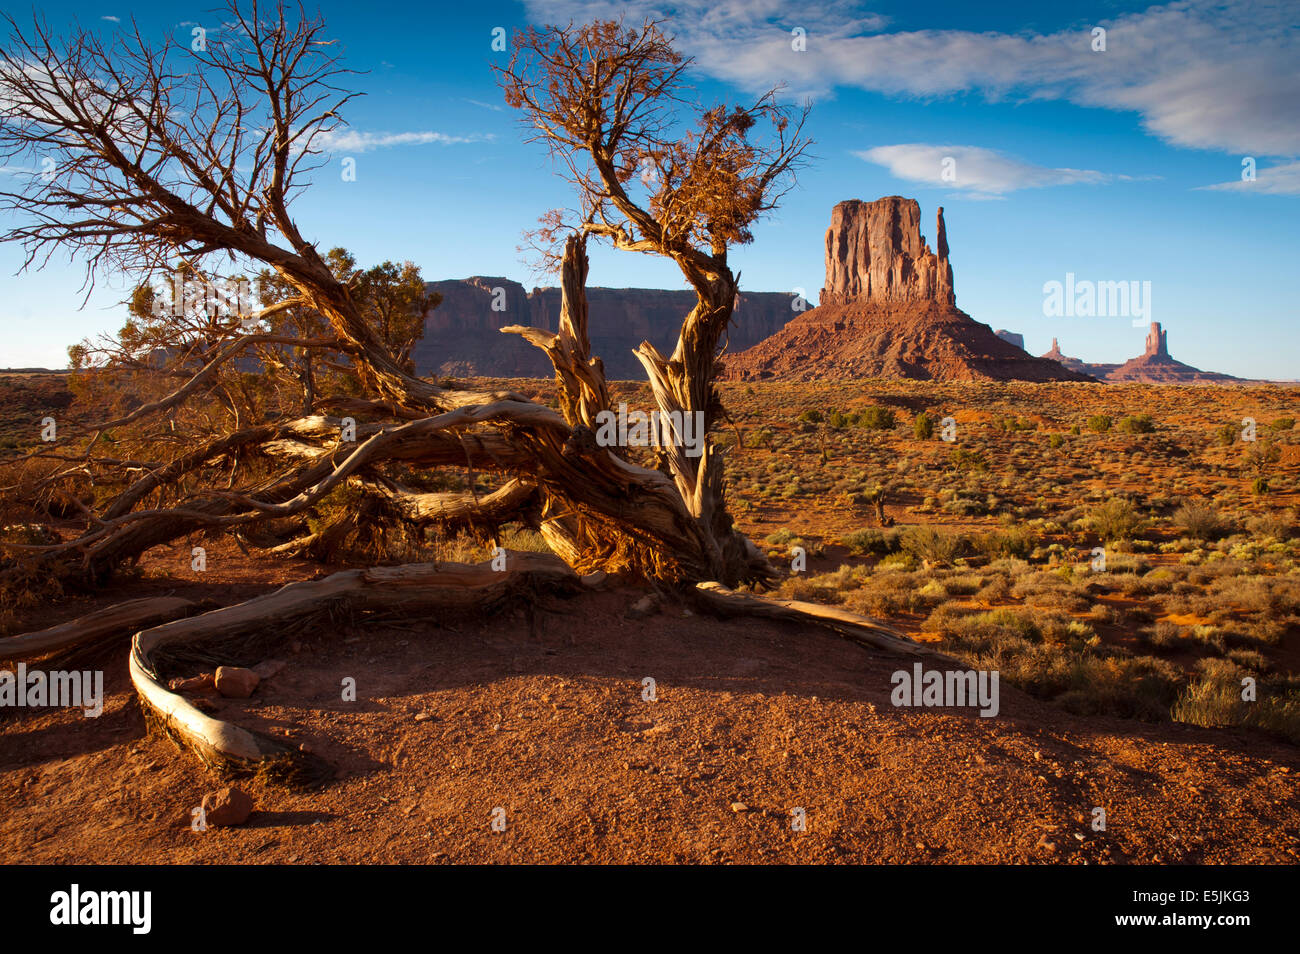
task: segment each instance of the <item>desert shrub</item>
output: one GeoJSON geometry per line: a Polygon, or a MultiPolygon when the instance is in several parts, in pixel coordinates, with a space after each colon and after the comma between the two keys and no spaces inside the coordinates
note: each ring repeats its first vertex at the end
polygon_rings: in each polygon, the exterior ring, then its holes
{"type": "Polygon", "coordinates": [[[1048,440],[1049,446],[1054,449],[1059,448],[1064,444],[1064,439],[1062,435],[1058,434],[1051,434],[1048,440]]]}
{"type": "Polygon", "coordinates": [[[765,538],[765,542],[772,546],[782,546],[793,542],[798,539],[797,535],[787,528],[782,528],[770,534],[765,538]]]}
{"type": "Polygon", "coordinates": [[[894,412],[889,408],[878,406],[870,406],[861,411],[857,416],[856,421],[857,425],[864,428],[878,430],[888,430],[895,427],[896,419],[894,412]]]}
{"type": "Polygon", "coordinates": [[[930,440],[933,436],[935,422],[927,412],[923,411],[917,414],[914,423],[914,435],[917,439],[930,440]]]}
{"type": "Polygon", "coordinates": [[[801,413],[798,418],[799,422],[810,423],[822,423],[825,419],[823,414],[820,410],[814,409],[809,409],[801,413]]]}
{"type": "Polygon", "coordinates": [[[1009,596],[1011,586],[1006,576],[997,575],[987,579],[982,587],[976,594],[976,599],[987,604],[996,603],[1006,600],[1009,596]]]}
{"type": "Polygon", "coordinates": [[[1270,424],[1270,429],[1281,432],[1293,430],[1295,424],[1295,418],[1286,417],[1277,419],[1270,424]]]}
{"type": "Polygon", "coordinates": [[[1071,435],[1077,436],[1082,432],[1078,424],[1075,424],[1070,427],[1069,432],[1070,436],[1071,435]]]}
{"type": "Polygon", "coordinates": [[[1153,420],[1149,414],[1137,414],[1122,417],[1116,426],[1120,432],[1132,434],[1153,432],[1154,428],[1153,420]]]}
{"type": "Polygon", "coordinates": [[[1268,660],[1261,654],[1251,649],[1235,649],[1227,653],[1227,658],[1242,668],[1257,673],[1265,673],[1270,667],[1268,660]]]}
{"type": "Polygon", "coordinates": [[[916,559],[912,554],[904,552],[896,552],[887,555],[878,562],[875,569],[887,571],[910,571],[916,568],[916,559]]]}
{"type": "Polygon", "coordinates": [[[980,577],[972,575],[959,575],[946,578],[943,583],[948,595],[953,596],[961,596],[973,594],[980,590],[983,582],[980,577]]]}
{"type": "Polygon", "coordinates": [[[1173,524],[1192,538],[1204,541],[1217,540],[1224,532],[1223,520],[1217,509],[1213,505],[1191,501],[1179,507],[1172,516],[1173,524]]]}
{"type": "Polygon", "coordinates": [[[846,427],[850,422],[850,418],[842,412],[838,410],[832,410],[827,417],[827,423],[833,428],[840,429],[846,427]]]}
{"type": "Polygon", "coordinates": [[[1292,537],[1295,531],[1295,526],[1290,512],[1274,512],[1251,519],[1246,524],[1251,533],[1260,538],[1284,541],[1292,537]]]}
{"type": "Polygon", "coordinates": [[[935,527],[923,525],[909,527],[902,531],[899,542],[902,550],[919,560],[925,560],[931,563],[948,563],[960,555],[966,543],[960,535],[935,527]]]}
{"type": "Polygon", "coordinates": [[[1003,607],[983,612],[972,613],[949,606],[942,606],[931,614],[922,627],[925,631],[934,632],[954,642],[962,649],[979,654],[995,654],[1007,649],[1023,648],[1041,639],[1041,631],[1030,615],[1021,610],[1003,607]]]}
{"type": "Polygon", "coordinates": [[[1113,419],[1108,415],[1094,415],[1088,418],[1087,425],[1090,430],[1096,432],[1100,433],[1109,431],[1112,427],[1113,419]]]}
{"type": "Polygon", "coordinates": [[[840,543],[848,548],[855,555],[863,555],[870,554],[883,555],[898,551],[900,532],[892,529],[883,531],[865,528],[848,534],[840,538],[840,543]]]}
{"type": "Polygon", "coordinates": [[[1029,419],[1021,417],[1009,417],[996,417],[993,422],[995,429],[1005,432],[1031,431],[1037,429],[1037,423],[1029,419]]]}
{"type": "Polygon", "coordinates": [[[1085,597],[1065,589],[1059,590],[1043,590],[1029,594],[1025,599],[1025,605],[1043,609],[1074,613],[1082,613],[1091,607],[1091,601],[1085,597]]]}
{"type": "Polygon", "coordinates": [[[861,586],[868,577],[869,571],[862,567],[841,566],[835,571],[810,577],[799,575],[792,576],[783,582],[775,593],[783,598],[831,604],[843,603],[845,593],[861,586]]]}
{"type": "Polygon", "coordinates": [[[987,470],[987,463],[981,455],[961,447],[953,447],[949,457],[950,466],[955,470],[961,472],[973,471],[980,472],[987,470]]]}
{"type": "Polygon", "coordinates": [[[923,592],[922,577],[916,573],[900,570],[896,572],[875,574],[859,588],[848,593],[843,604],[850,611],[870,616],[886,616],[927,611],[945,598],[942,592],[923,592]]]}
{"type": "Polygon", "coordinates": [[[1067,673],[1068,685],[1054,698],[1055,702],[1070,711],[1084,715],[1113,715],[1150,721],[1162,721],[1168,718],[1169,708],[1176,698],[1182,679],[1180,671],[1167,661],[1145,656],[1133,657],[1080,654],[1073,658],[1067,673]]]}
{"type": "Polygon", "coordinates": [[[1141,524],[1141,519],[1130,502],[1122,498],[1113,498],[1089,510],[1086,520],[1091,529],[1098,534],[1103,541],[1112,542],[1130,539],[1141,524]]]}
{"type": "Polygon", "coordinates": [[[943,504],[942,509],[947,512],[962,516],[981,516],[989,513],[990,509],[987,503],[967,495],[963,491],[963,495],[955,497],[943,504]]]}
{"type": "Polygon", "coordinates": [[[1019,527],[1012,527],[1001,530],[997,530],[978,536],[974,542],[976,549],[993,559],[1012,557],[1024,559],[1030,555],[1034,546],[1033,538],[1029,532],[1019,527]]]}

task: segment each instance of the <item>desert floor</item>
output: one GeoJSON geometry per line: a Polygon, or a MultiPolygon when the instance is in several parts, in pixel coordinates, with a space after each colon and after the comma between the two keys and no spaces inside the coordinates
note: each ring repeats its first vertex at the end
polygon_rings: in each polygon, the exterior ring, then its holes
{"type": "MultiPolygon", "coordinates": [[[[0,711],[0,861],[11,863],[841,862],[1294,863],[1300,858],[1300,748],[1282,727],[1193,725],[1168,718],[1170,700],[1218,664],[1272,685],[1282,713],[1300,667],[1294,514],[1300,433],[1266,428],[1300,410],[1297,388],[965,387],[876,381],[869,384],[728,386],[725,396],[738,428],[731,474],[738,524],[780,559],[803,544],[810,566],[781,592],[871,612],[962,660],[1002,660],[1000,713],[894,707],[891,676],[914,660],[868,650],[811,627],[755,621],[713,621],[669,600],[644,619],[626,612],[645,592],[621,586],[512,606],[494,616],[397,622],[360,619],[270,635],[263,657],[285,663],[249,700],[210,699],[220,716],[303,745],[336,768],[324,786],[298,792],[258,779],[238,780],[257,805],[244,827],[192,832],[191,809],[220,782],[165,738],[148,733],[127,677],[123,642],[85,652],[63,668],[105,669],[106,713],[0,711]],[[1213,433],[1249,413],[1280,450],[1265,493],[1253,493],[1238,461],[1251,446],[1216,444],[1213,433]],[[1086,510],[1124,492],[1141,520],[1114,548],[1108,576],[1082,568],[1099,539],[1086,510]],[[807,408],[855,410],[891,406],[898,423],[883,430],[800,420],[807,408]],[[1191,540],[1170,514],[1189,499],[1213,502],[1225,525],[1217,538],[1191,540]],[[887,535],[913,525],[938,527],[965,546],[932,560],[887,535]],[[962,451],[913,436],[912,416],[923,409],[957,420],[962,451]],[[1152,433],[1090,432],[1089,417],[1144,412],[1156,421],[1152,433]],[[1030,648],[1051,667],[1111,673],[1114,683],[1052,681],[1022,660],[1030,648]],[[962,622],[979,618],[982,626],[1017,625],[1018,641],[998,642],[962,622]],[[877,527],[868,496],[884,483],[890,528],[877,527]],[[356,679],[357,702],[339,701],[344,678],[356,679]],[[643,698],[645,678],[655,680],[655,701],[643,698]]],[[[168,593],[226,605],[332,569],[243,551],[230,540],[207,540],[208,571],[189,572],[190,541],[154,550],[110,589],[10,611],[7,633],[38,629],[122,599],[168,593]]]]}

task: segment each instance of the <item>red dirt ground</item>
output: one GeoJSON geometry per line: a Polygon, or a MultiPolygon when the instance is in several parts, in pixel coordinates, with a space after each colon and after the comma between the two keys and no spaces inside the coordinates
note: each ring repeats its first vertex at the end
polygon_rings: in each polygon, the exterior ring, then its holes
{"type": "MultiPolygon", "coordinates": [[[[1300,857],[1299,750],[1254,734],[1072,715],[1003,684],[999,716],[892,707],[890,674],[912,662],[864,649],[817,630],[768,622],[719,622],[685,614],[680,606],[636,622],[623,615],[638,593],[614,591],[545,600],[529,621],[522,608],[493,618],[361,626],[350,631],[316,631],[273,654],[289,664],[247,700],[222,700],[221,717],[297,740],[339,768],[324,788],[301,792],[243,779],[257,809],[245,827],[191,832],[189,810],[219,783],[167,739],[148,735],[126,675],[125,646],[110,646],[77,667],[103,666],[109,699],[98,721],[64,711],[6,713],[0,720],[0,862],[115,863],[556,862],[834,862],[1295,863],[1300,857]],[[340,702],[342,678],[357,679],[358,702],[340,702]],[[495,833],[489,823],[495,807],[505,808],[506,830],[495,833]],[[1107,831],[1091,830],[1095,806],[1106,808],[1107,831]],[[657,702],[642,700],[644,677],[657,683],[657,702]],[[795,807],[806,812],[807,831],[791,830],[795,807]]],[[[267,587],[212,577],[211,594],[227,602],[267,587]]],[[[110,597],[175,590],[156,579],[110,597]]]]}

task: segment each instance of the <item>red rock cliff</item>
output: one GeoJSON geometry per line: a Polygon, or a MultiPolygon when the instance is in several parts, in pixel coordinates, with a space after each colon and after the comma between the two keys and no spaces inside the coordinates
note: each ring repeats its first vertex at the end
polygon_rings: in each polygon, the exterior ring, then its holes
{"type": "Polygon", "coordinates": [[[932,252],[920,230],[920,209],[917,200],[891,196],[868,202],[855,199],[836,204],[826,236],[826,279],[818,304],[846,304],[863,301],[892,302],[934,302],[955,306],[952,272],[942,207],[937,210],[937,253],[932,252]]]}

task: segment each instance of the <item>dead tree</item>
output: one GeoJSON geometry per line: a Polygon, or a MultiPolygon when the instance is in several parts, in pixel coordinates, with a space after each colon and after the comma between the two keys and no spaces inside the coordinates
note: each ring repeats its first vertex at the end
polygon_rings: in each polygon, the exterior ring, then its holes
{"type": "MultiPolygon", "coordinates": [[[[684,101],[686,62],[654,21],[632,29],[617,21],[524,30],[516,36],[511,62],[498,73],[508,104],[522,111],[534,141],[545,144],[577,192],[578,210],[549,212],[536,236],[544,257],[554,260],[562,243],[566,260],[573,254],[573,234],[609,241],[615,248],[667,257],[677,265],[698,299],[696,306],[685,316],[673,352],[666,357],[647,341],[634,352],[645,368],[663,428],[663,461],[698,532],[711,577],[721,580],[751,580],[764,575],[750,543],[735,530],[723,498],[724,455],[708,440],[696,460],[666,422],[697,414],[707,436],[723,412],[716,386],[717,361],[738,294],[739,280],[728,264],[728,247],[752,240],[750,228],[793,185],[793,173],[809,143],[801,134],[807,109],[792,118],[770,91],[750,107],[693,107],[684,101]],[[772,128],[766,137],[750,136],[764,122],[772,128]]],[[[551,353],[550,346],[535,333],[528,336],[551,353]]]]}
{"type": "MultiPolygon", "coordinates": [[[[213,458],[202,450],[153,466],[91,520],[85,534],[53,551],[78,557],[96,578],[146,548],[188,532],[226,528],[299,513],[347,479],[364,489],[393,460],[412,466],[460,466],[527,481],[537,489],[542,530],[555,549],[579,571],[625,570],[667,582],[765,582],[774,574],[764,558],[733,526],[722,499],[722,455],[707,442],[698,460],[665,433],[666,475],[583,438],[607,400],[601,365],[588,351],[585,311],[585,237],[596,234],[623,248],[665,255],[677,262],[699,298],[668,358],[646,343],[638,350],[661,411],[702,415],[707,432],[721,409],[714,383],[716,356],[734,305],[738,281],[727,264],[728,243],[748,240],[750,223],[771,205],[805,144],[769,95],[749,109],[709,108],[676,140],[668,133],[685,65],[655,23],[631,30],[613,23],[526,33],[504,78],[508,101],[520,106],[575,171],[579,154],[591,159],[590,169],[574,175],[584,213],[562,256],[565,318],[557,335],[524,331],[549,352],[568,396],[560,414],[513,394],[480,392],[418,379],[362,319],[348,286],[340,282],[288,212],[303,173],[322,161],[322,146],[352,94],[338,86],[346,72],[329,52],[322,22],[233,3],[228,12],[231,28],[198,52],[171,42],[153,48],[136,30],[110,44],[83,30],[60,42],[39,22],[25,34],[15,23],[0,62],[0,149],[11,159],[49,159],[46,172],[0,200],[23,219],[5,238],[25,244],[29,265],[62,248],[84,255],[91,277],[109,268],[144,273],[182,263],[199,274],[214,257],[270,270],[296,294],[261,310],[258,320],[304,304],[329,321],[331,340],[295,340],[232,326],[228,343],[182,387],[112,425],[171,410],[200,392],[213,367],[266,340],[339,350],[353,364],[372,400],[370,420],[397,415],[353,448],[339,443],[333,423],[312,416],[245,433],[244,453],[297,465],[268,484],[221,490],[205,487],[160,507],[140,507],[143,497],[213,458]],[[623,185],[642,162],[659,183],[643,205],[623,185]],[[755,146],[748,135],[763,117],[775,123],[775,145],[755,146]],[[553,77],[565,92],[557,97],[542,93],[553,77]]],[[[383,493],[390,500],[402,492],[389,483],[383,493]]]]}
{"type": "MultiPolygon", "coordinates": [[[[632,28],[609,22],[525,32],[501,77],[507,97],[561,162],[578,192],[577,212],[549,216],[540,238],[560,270],[564,297],[558,332],[511,327],[549,354],[561,393],[558,411],[511,392],[487,392],[419,378],[365,318],[350,286],[339,278],[290,214],[293,199],[319,164],[351,94],[320,20],[233,0],[203,50],[169,41],[155,46],[133,27],[109,41],[81,28],[60,39],[40,20],[24,30],[14,20],[0,56],[0,156],[38,171],[0,199],[18,223],[3,238],[24,245],[27,266],[39,266],[58,250],[82,256],[89,280],[110,272],[270,273],[288,297],[214,327],[200,366],[166,367],[176,386],[128,412],[34,457],[55,465],[45,483],[113,474],[111,493],[84,504],[85,530],[60,544],[7,544],[0,560],[33,559],[98,581],[152,547],[197,532],[239,531],[300,516],[343,487],[406,519],[499,523],[516,515],[535,524],[572,572],[625,572],[681,591],[718,610],[738,583],[768,584],[778,574],[734,525],[724,503],[722,453],[708,441],[694,458],[665,424],[659,468],[595,439],[597,417],[610,403],[601,361],[590,352],[585,291],[588,238],[673,260],[698,297],[669,356],[645,342],[637,350],[661,413],[700,415],[706,436],[722,414],[714,377],[739,287],[727,249],[750,240],[750,227],[786,191],[805,148],[801,114],[791,119],[770,93],[751,107],[696,109],[685,102],[684,62],[655,22],[632,28]],[[251,348],[269,344],[343,356],[365,393],[316,397],[309,415],[295,409],[196,438],[157,430],[138,461],[106,456],[94,449],[107,429],[122,431],[215,400],[214,374],[251,348]],[[466,468],[499,481],[492,493],[424,491],[400,477],[431,468],[466,468]],[[321,318],[329,333],[308,338],[274,330],[276,315],[303,307],[321,318]],[[341,415],[356,420],[355,441],[343,440],[341,415]],[[633,178],[644,172],[646,187],[638,197],[633,178]]],[[[426,609],[457,589],[437,588],[438,569],[427,568],[340,581],[337,598],[368,607],[409,602],[411,584],[428,589],[416,602],[426,609]]],[[[153,712],[165,721],[177,706],[149,670],[148,649],[137,636],[131,672],[153,712]]],[[[255,620],[262,603],[169,629],[200,634],[255,620]]],[[[833,627],[869,635],[883,627],[840,613],[833,627]]],[[[729,612],[755,612],[756,598],[735,598],[729,612]]],[[[786,603],[780,615],[799,615],[804,608],[786,603]]],[[[136,362],[147,375],[152,354],[136,362]]]]}

